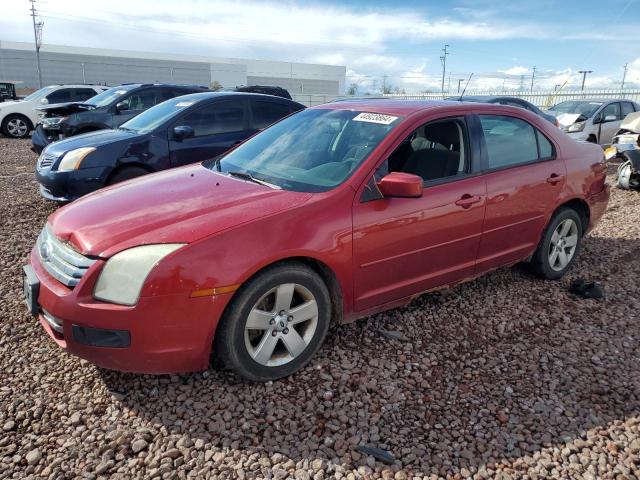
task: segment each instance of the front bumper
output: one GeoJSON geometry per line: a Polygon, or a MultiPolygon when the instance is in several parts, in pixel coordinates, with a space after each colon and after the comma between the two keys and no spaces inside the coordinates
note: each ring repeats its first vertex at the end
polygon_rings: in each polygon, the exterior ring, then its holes
{"type": "Polygon", "coordinates": [[[30,264],[39,282],[37,295],[38,317],[41,324],[50,337],[62,348],[103,368],[129,372],[161,374],[200,371],[208,368],[210,352],[215,329],[231,294],[208,297],[191,298],[188,292],[161,296],[141,297],[136,305],[131,307],[96,301],[92,296],[93,288],[105,261],[97,260],[73,289],[67,288],[52,277],[41,266],[38,254],[35,249],[31,251],[30,264]],[[116,346],[94,346],[110,340],[116,346]]]}
{"type": "Polygon", "coordinates": [[[59,171],[48,168],[36,168],[36,178],[40,185],[40,193],[45,199],[61,202],[68,202],[76,199],[82,196],[104,187],[108,176],[111,171],[111,167],[93,167],[70,171],[59,171]]]}
{"type": "Polygon", "coordinates": [[[40,154],[48,144],[63,138],[60,130],[47,130],[43,128],[42,124],[38,124],[34,130],[31,137],[32,143],[32,150],[37,153],[40,154]]]}

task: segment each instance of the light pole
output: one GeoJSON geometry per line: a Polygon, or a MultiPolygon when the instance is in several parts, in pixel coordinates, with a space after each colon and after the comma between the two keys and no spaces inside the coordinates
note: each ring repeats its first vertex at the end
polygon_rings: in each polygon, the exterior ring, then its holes
{"type": "Polygon", "coordinates": [[[533,92],[534,82],[536,70],[536,66],[534,66],[532,70],[531,87],[531,92],[533,92]]]}
{"type": "Polygon", "coordinates": [[[621,90],[624,90],[624,85],[625,83],[628,66],[627,62],[624,66],[624,70],[621,85],[621,90]]]}
{"type": "Polygon", "coordinates": [[[583,76],[581,87],[581,91],[584,91],[584,87],[587,74],[589,74],[593,72],[594,71],[588,70],[582,70],[577,73],[581,73],[583,76]]]}
{"type": "Polygon", "coordinates": [[[458,85],[457,92],[460,93],[461,82],[465,79],[459,79],[458,81],[458,85]]]}
{"type": "Polygon", "coordinates": [[[445,44],[443,50],[443,54],[440,58],[442,63],[443,70],[442,71],[442,80],[441,91],[444,96],[445,71],[446,73],[446,58],[448,54],[447,48],[451,45],[445,44]]]}

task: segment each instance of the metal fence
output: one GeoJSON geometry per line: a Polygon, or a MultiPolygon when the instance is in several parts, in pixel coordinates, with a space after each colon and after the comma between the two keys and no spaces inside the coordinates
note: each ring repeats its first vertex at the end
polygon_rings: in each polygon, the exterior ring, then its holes
{"type": "MultiPolygon", "coordinates": [[[[640,102],[640,90],[621,89],[609,90],[595,90],[589,89],[584,91],[578,90],[534,91],[524,91],[520,92],[495,90],[473,91],[466,91],[465,95],[513,96],[521,98],[541,108],[548,108],[562,101],[580,99],[625,99],[640,102]]],[[[337,99],[360,98],[368,98],[361,96],[304,95],[300,94],[294,94],[293,99],[309,107],[333,101],[337,99]]],[[[413,100],[441,100],[446,97],[455,97],[456,94],[444,93],[423,93],[414,95],[400,94],[372,95],[371,98],[389,98],[413,100]]]]}

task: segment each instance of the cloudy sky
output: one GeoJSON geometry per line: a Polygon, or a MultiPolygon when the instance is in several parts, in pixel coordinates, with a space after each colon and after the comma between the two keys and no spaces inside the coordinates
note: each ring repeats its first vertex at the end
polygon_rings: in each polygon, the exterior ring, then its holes
{"type": "MultiPolygon", "coordinates": [[[[580,87],[581,78],[577,70],[594,70],[587,78],[586,87],[615,88],[620,86],[624,65],[628,64],[627,85],[640,87],[640,0],[537,0],[524,2],[491,0],[417,1],[284,1],[280,2],[193,0],[112,0],[105,2],[86,0],[38,0],[36,4],[44,24],[43,43],[160,52],[336,64],[347,66],[347,84],[356,83],[360,92],[375,91],[384,83],[411,92],[440,89],[442,46],[449,43],[446,84],[456,92],[459,80],[475,74],[469,88],[518,88],[521,83],[530,87],[532,68],[536,67],[535,87],[552,89],[559,84],[580,87]]],[[[4,1],[0,18],[0,41],[34,41],[28,0],[4,1]]]]}

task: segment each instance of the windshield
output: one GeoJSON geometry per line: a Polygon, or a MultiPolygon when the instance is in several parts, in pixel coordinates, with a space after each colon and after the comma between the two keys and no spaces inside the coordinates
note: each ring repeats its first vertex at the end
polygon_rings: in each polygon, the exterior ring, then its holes
{"type": "Polygon", "coordinates": [[[283,189],[308,192],[326,191],[344,182],[368,156],[371,152],[399,122],[399,117],[345,110],[312,109],[299,112],[266,129],[222,158],[208,166],[213,170],[224,172],[249,174],[255,178],[275,185],[283,189]]]}
{"type": "Polygon", "coordinates": [[[48,93],[55,88],[57,87],[53,86],[49,86],[40,89],[32,93],[24,98],[25,101],[29,101],[36,100],[42,97],[48,93]]]}
{"type": "Polygon", "coordinates": [[[174,116],[176,113],[185,109],[196,103],[196,99],[190,99],[187,97],[184,96],[171,99],[152,107],[136,116],[130,120],[122,124],[121,128],[135,131],[139,133],[148,133],[174,116]]]}
{"type": "Polygon", "coordinates": [[[125,95],[131,89],[135,88],[135,86],[121,86],[117,87],[114,87],[104,91],[90,98],[83,103],[97,107],[106,106],[110,104],[115,100],[125,95]]]}
{"type": "Polygon", "coordinates": [[[601,102],[575,101],[566,101],[558,104],[549,109],[557,115],[566,113],[571,114],[579,114],[586,119],[592,116],[603,103],[601,102]]]}

